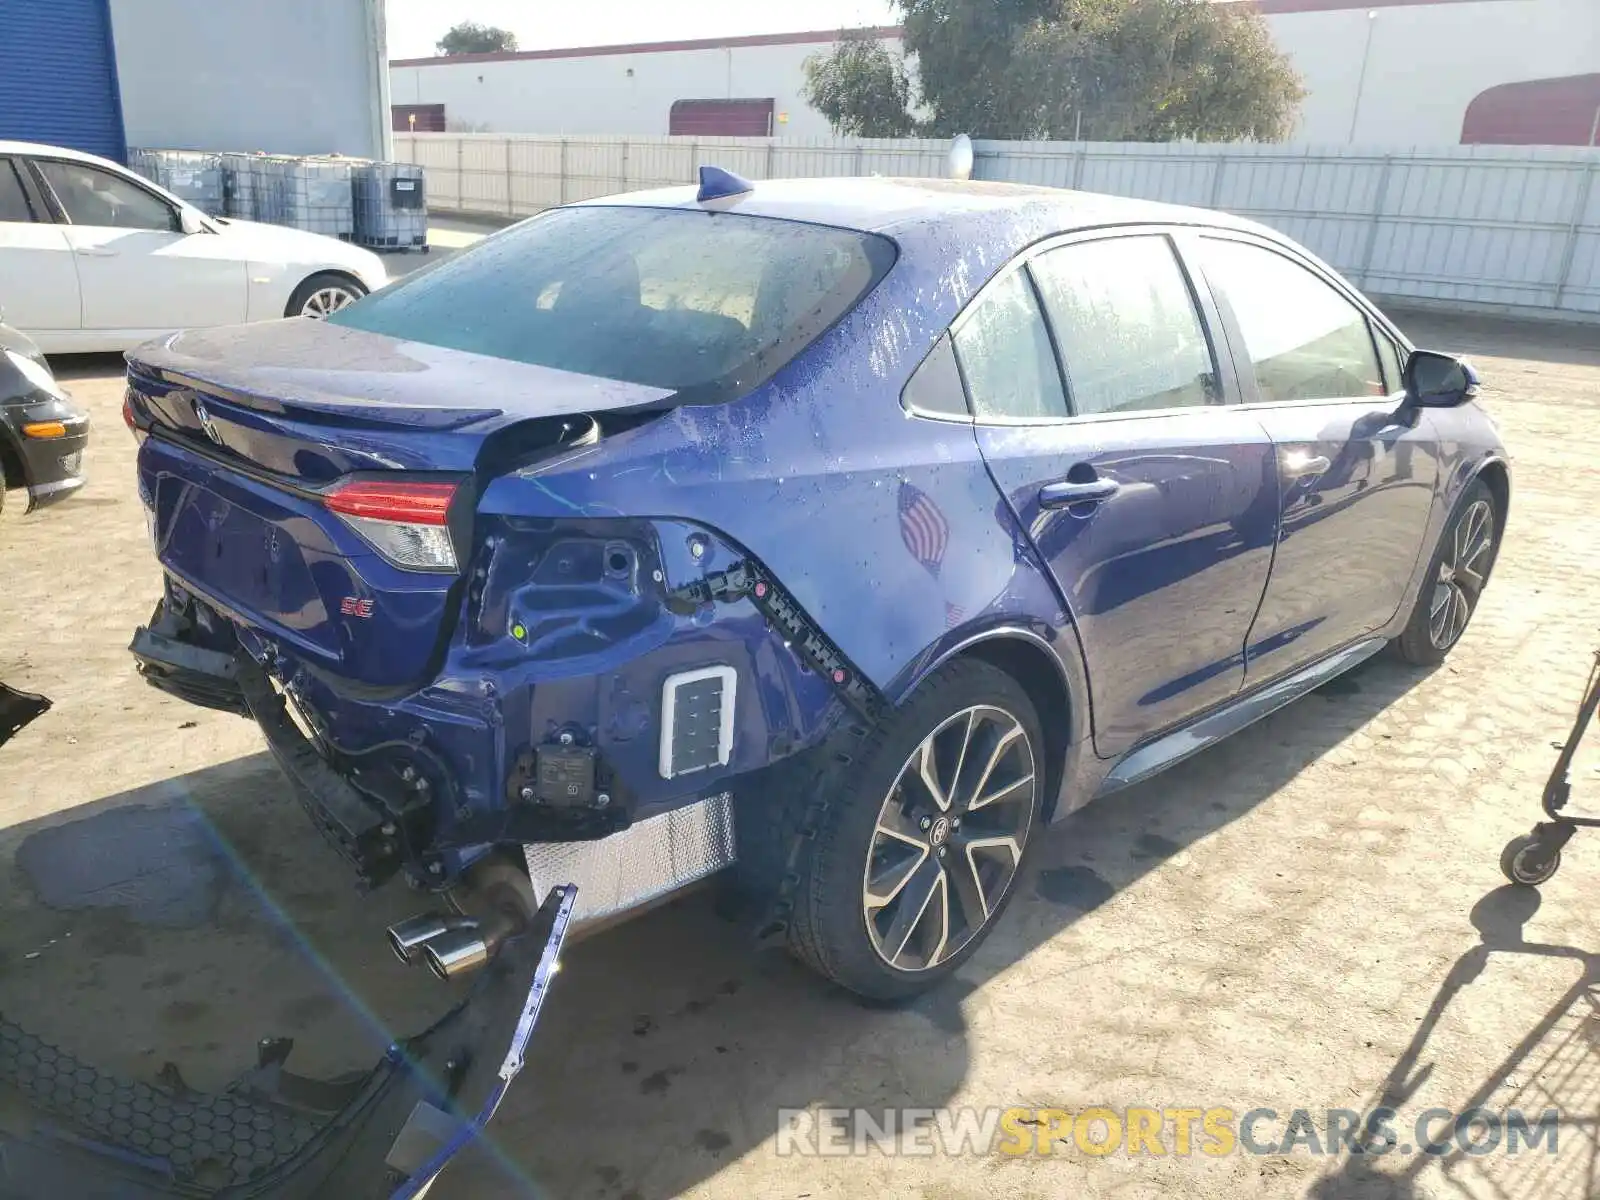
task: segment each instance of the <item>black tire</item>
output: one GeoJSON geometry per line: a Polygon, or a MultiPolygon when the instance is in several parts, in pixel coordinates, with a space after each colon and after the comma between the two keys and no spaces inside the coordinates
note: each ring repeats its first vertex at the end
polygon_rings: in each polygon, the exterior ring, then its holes
{"type": "Polygon", "coordinates": [[[831,798],[799,869],[788,933],[790,950],[805,964],[854,993],[875,1001],[903,1000],[933,987],[959,969],[992,930],[1017,887],[1038,818],[1048,769],[1039,721],[1026,691],[1010,676],[984,661],[963,659],[939,669],[904,706],[891,713],[848,758],[836,757],[806,785],[830,789],[831,798]],[[936,782],[949,775],[947,808],[939,809],[919,775],[901,780],[926,741],[931,745],[936,782]],[[869,933],[868,909],[881,898],[869,893],[869,865],[896,896],[874,909],[874,931],[869,933]],[[916,892],[929,879],[927,897],[944,896],[942,911],[923,905],[930,918],[909,917],[916,892]],[[957,739],[976,747],[990,774],[966,767],[966,751],[951,751],[957,739]],[[905,831],[924,830],[921,851],[909,845],[903,832],[886,833],[880,818],[905,831]],[[879,947],[897,938],[903,914],[910,923],[892,962],[879,947]],[[918,825],[933,813],[949,814],[941,834],[939,821],[918,825]],[[989,803],[966,808],[974,797],[992,797],[989,803]],[[899,888],[892,879],[909,862],[899,888]],[[965,914],[981,908],[976,926],[965,914]]]}
{"type": "Polygon", "coordinates": [[[285,312],[286,317],[304,316],[313,319],[324,319],[326,315],[369,294],[367,289],[352,277],[332,272],[324,272],[312,276],[302,282],[292,295],[285,312]],[[343,301],[330,307],[326,303],[315,306],[326,311],[307,311],[314,299],[323,296],[331,297],[338,296],[344,297],[343,301]]]}
{"type": "Polygon", "coordinates": [[[1546,882],[1554,876],[1561,864],[1561,849],[1547,846],[1538,836],[1529,834],[1514,838],[1503,850],[1500,862],[1502,872],[1509,881],[1515,884],[1536,887],[1546,882]]]}
{"type": "Polygon", "coordinates": [[[1430,666],[1440,664],[1461,637],[1472,618],[1499,551],[1502,516],[1487,485],[1480,478],[1468,486],[1442,532],[1405,629],[1393,644],[1402,659],[1415,665],[1430,666]],[[1479,546],[1481,530],[1477,523],[1488,512],[1487,546],[1479,546]],[[1457,561],[1470,556],[1469,564],[1457,561]]]}
{"type": "Polygon", "coordinates": [[[0,513],[4,512],[6,501],[6,492],[10,487],[22,488],[26,484],[20,461],[19,453],[11,447],[4,435],[0,435],[0,513]]]}

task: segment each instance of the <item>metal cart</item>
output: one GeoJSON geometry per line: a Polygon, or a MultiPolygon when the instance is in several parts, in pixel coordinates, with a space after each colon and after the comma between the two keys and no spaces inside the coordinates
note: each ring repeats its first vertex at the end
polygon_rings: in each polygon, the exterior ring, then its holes
{"type": "Polygon", "coordinates": [[[1510,882],[1537,887],[1553,877],[1560,865],[1563,848],[1580,827],[1600,827],[1600,816],[1573,816],[1564,812],[1571,795],[1571,767],[1578,748],[1600,704],[1600,651],[1597,651],[1572,731],[1561,748],[1554,768],[1543,790],[1542,807],[1549,820],[1538,823],[1530,833],[1515,838],[1505,846],[1501,856],[1501,869],[1510,882]]]}

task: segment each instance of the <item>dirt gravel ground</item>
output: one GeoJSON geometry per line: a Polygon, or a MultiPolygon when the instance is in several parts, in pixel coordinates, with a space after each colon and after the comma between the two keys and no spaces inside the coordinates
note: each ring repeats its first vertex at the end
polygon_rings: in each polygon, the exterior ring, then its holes
{"type": "MultiPolygon", "coordinates": [[[[1600,837],[1578,838],[1543,896],[1502,886],[1496,860],[1505,841],[1528,827],[1600,635],[1595,563],[1600,561],[1600,333],[1413,314],[1405,321],[1421,343],[1472,354],[1515,459],[1512,516],[1497,574],[1469,633],[1443,668],[1424,674],[1383,657],[1154,782],[1083,811],[1049,833],[1005,922],[953,985],[907,1009],[863,1008],[779,956],[754,956],[700,894],[573,949],[524,1076],[494,1126],[497,1145],[445,1179],[440,1197],[923,1197],[1490,1197],[1559,1200],[1600,1194],[1596,1123],[1600,1118],[1600,917],[1585,907],[1600,866],[1600,837]],[[1562,1109],[1556,1152],[1374,1156],[1180,1152],[1091,1155],[1066,1142],[1032,1155],[786,1157],[777,1152],[778,1109],[832,1107],[1225,1108],[1277,1110],[1254,1130],[1258,1144],[1281,1142],[1291,1110],[1367,1109],[1394,1105],[1402,1143],[1423,1109],[1562,1109]]],[[[252,1062],[256,1037],[290,1034],[300,1071],[332,1071],[369,1064],[392,1031],[414,1030],[449,1004],[451,992],[390,959],[380,931],[419,905],[399,886],[362,899],[288,797],[251,724],[169,701],[137,680],[124,647],[158,594],[120,409],[117,360],[62,361],[60,374],[94,414],[88,488],[66,504],[23,520],[15,504],[0,519],[0,679],[50,696],[55,706],[0,753],[0,1013],[105,1067],[148,1080],[169,1060],[196,1086],[216,1088],[252,1062]]]]}

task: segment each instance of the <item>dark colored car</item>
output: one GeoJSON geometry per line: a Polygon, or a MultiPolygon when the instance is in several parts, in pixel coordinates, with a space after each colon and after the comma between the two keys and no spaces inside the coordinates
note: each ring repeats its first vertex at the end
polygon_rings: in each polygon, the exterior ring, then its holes
{"type": "MultiPolygon", "coordinates": [[[[828,179],[637,194],[551,211],[349,307],[331,319],[184,334],[130,355],[130,400],[166,595],[133,647],[150,682],[201,703],[254,715],[315,821],[369,884],[402,872],[424,890],[537,894],[556,880],[578,881],[586,917],[621,913],[736,861],[797,953],[831,978],[867,996],[904,996],[956,970],[992,926],[1042,825],[1189,756],[1391,644],[1412,663],[1438,662],[1459,639],[1490,573],[1510,501],[1507,459],[1465,363],[1420,350],[1339,275],[1278,233],[1216,213],[1007,184],[828,179]]],[[[440,917],[395,930],[402,955],[419,948],[442,975],[493,950],[440,917]]]]}
{"type": "Polygon", "coordinates": [[[27,489],[27,512],[64,498],[83,485],[82,461],[89,430],[89,418],[58,385],[44,356],[28,337],[0,322],[0,509],[4,508],[7,490],[27,489]]]}

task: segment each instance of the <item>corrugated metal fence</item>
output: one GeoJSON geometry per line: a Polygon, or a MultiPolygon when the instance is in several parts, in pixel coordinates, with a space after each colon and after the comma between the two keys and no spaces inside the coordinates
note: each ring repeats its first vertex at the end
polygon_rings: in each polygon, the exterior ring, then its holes
{"type": "MultiPolygon", "coordinates": [[[[1215,208],[1252,217],[1301,241],[1371,294],[1472,303],[1517,310],[1600,317],[1600,149],[1474,146],[1384,150],[1263,145],[977,142],[974,178],[1050,185],[1215,208]]],[[[775,139],[583,137],[423,134],[396,136],[396,157],[425,165],[431,208],[519,217],[570,201],[637,189],[691,182],[700,164],[715,163],[753,179],[858,175],[943,176],[949,144],[943,141],[850,139],[811,142],[775,139]]]]}

